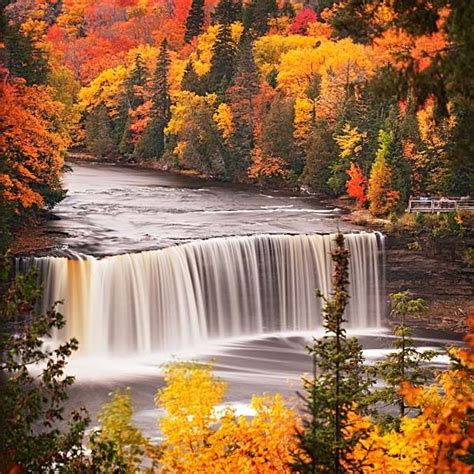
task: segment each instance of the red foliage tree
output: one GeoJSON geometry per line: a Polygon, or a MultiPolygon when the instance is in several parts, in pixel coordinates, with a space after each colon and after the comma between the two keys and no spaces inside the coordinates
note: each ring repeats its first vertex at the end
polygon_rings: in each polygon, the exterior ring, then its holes
{"type": "Polygon", "coordinates": [[[350,169],[348,171],[349,178],[345,184],[347,191],[348,195],[352,198],[356,200],[358,207],[363,207],[367,200],[366,192],[367,184],[366,179],[363,174],[361,169],[358,164],[351,163],[350,169]]]}
{"type": "Polygon", "coordinates": [[[309,23],[316,22],[317,20],[317,16],[314,10],[310,7],[306,7],[297,14],[293,21],[290,28],[290,32],[293,34],[306,34],[309,23]]]}

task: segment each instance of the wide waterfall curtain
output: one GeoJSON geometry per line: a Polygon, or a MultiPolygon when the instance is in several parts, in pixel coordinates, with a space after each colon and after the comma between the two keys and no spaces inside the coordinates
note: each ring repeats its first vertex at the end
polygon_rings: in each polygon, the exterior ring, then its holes
{"type": "MultiPolygon", "coordinates": [[[[81,350],[87,353],[124,354],[179,350],[197,347],[207,340],[283,331],[307,331],[321,327],[321,302],[316,296],[317,288],[327,295],[331,290],[332,261],[330,256],[334,235],[258,235],[204,240],[160,250],[97,259],[86,256],[74,259],[51,257],[33,259],[32,263],[38,267],[47,289],[43,304],[45,308],[56,300],[63,300],[67,325],[56,337],[62,340],[75,335],[81,342],[81,350]]],[[[350,251],[350,302],[346,316],[350,328],[380,327],[383,310],[383,271],[381,263],[382,236],[377,233],[361,232],[346,235],[346,243],[350,251]]]]}

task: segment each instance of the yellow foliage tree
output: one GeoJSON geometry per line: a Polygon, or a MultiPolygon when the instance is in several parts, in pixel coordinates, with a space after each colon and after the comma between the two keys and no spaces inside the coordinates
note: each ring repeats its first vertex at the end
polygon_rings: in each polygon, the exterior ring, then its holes
{"type": "Polygon", "coordinates": [[[200,466],[212,466],[212,457],[209,448],[209,439],[213,432],[212,427],[219,419],[213,408],[222,402],[226,388],[225,383],[213,377],[211,367],[190,363],[169,364],[165,369],[164,376],[167,386],[156,394],[155,401],[156,405],[165,409],[166,413],[159,421],[159,426],[165,439],[160,448],[159,464],[163,472],[179,472],[183,473],[202,472],[200,466]]]}
{"type": "Polygon", "coordinates": [[[171,118],[165,131],[166,134],[178,135],[181,131],[185,123],[187,115],[195,108],[205,105],[214,109],[215,110],[216,94],[208,94],[203,97],[189,91],[181,91],[175,97],[175,102],[171,107],[171,118]]]}
{"type": "Polygon", "coordinates": [[[224,139],[228,139],[232,134],[234,130],[233,116],[231,107],[225,103],[220,103],[213,117],[214,120],[224,139]]]}
{"type": "Polygon", "coordinates": [[[278,74],[277,78],[278,84],[278,88],[282,90],[289,95],[294,95],[299,96],[304,95],[316,77],[320,75],[324,64],[325,58],[320,51],[320,47],[316,48],[294,49],[288,52],[281,57],[281,62],[278,68],[278,74]]]}
{"type": "Polygon", "coordinates": [[[364,472],[385,474],[420,473],[452,473],[467,474],[472,472],[472,442],[474,438],[474,398],[473,394],[474,380],[474,339],[472,330],[474,323],[472,315],[469,321],[471,331],[466,339],[468,348],[449,350],[453,365],[450,369],[440,373],[433,385],[423,386],[414,386],[407,382],[402,385],[401,392],[408,404],[419,409],[420,413],[417,417],[406,416],[402,418],[399,429],[382,431],[368,418],[354,417],[354,426],[364,426],[368,435],[360,441],[353,451],[353,456],[364,461],[365,467],[364,472]]]}
{"type": "Polygon", "coordinates": [[[141,465],[148,442],[139,430],[132,423],[133,410],[129,390],[123,391],[118,390],[112,394],[111,401],[103,405],[99,414],[98,419],[100,423],[100,428],[92,438],[91,446],[93,449],[98,446],[103,442],[109,442],[115,447],[118,457],[124,464],[127,473],[131,474],[137,472],[141,465]]]}
{"type": "MultiPolygon", "coordinates": [[[[283,55],[278,70],[278,87],[287,93],[293,95],[300,95],[306,92],[311,85],[316,75],[321,77],[321,90],[320,94],[325,100],[321,104],[328,113],[331,106],[340,105],[341,99],[349,86],[354,87],[365,82],[374,72],[374,64],[371,49],[365,46],[353,43],[351,39],[343,39],[338,41],[322,41],[320,45],[314,48],[294,49],[283,55]],[[332,96],[333,100],[328,101],[332,96]]],[[[310,40],[316,41],[315,37],[310,40]]]]}
{"type": "Polygon", "coordinates": [[[48,75],[48,84],[53,90],[52,98],[62,104],[63,108],[59,112],[61,116],[61,121],[67,129],[73,143],[77,143],[81,141],[81,131],[80,122],[81,116],[80,111],[76,103],[77,97],[80,90],[80,86],[79,82],[75,80],[72,71],[65,66],[57,66],[51,68],[48,75]]]}
{"type": "Polygon", "coordinates": [[[367,136],[367,133],[359,131],[357,127],[352,127],[350,124],[346,123],[343,128],[342,131],[335,139],[340,149],[340,157],[343,159],[355,159],[359,155],[362,150],[362,145],[367,136]]]}
{"type": "Polygon", "coordinates": [[[297,144],[301,144],[306,142],[315,124],[316,114],[315,101],[305,97],[299,97],[295,99],[294,110],[294,128],[293,135],[297,144]]]}
{"type": "Polygon", "coordinates": [[[306,50],[314,47],[316,43],[316,38],[311,38],[307,36],[299,35],[291,35],[287,36],[281,35],[266,35],[268,36],[263,36],[256,40],[254,44],[254,60],[262,75],[267,75],[273,70],[278,68],[282,56],[290,51],[300,49],[304,49],[306,50]]]}
{"type": "Polygon", "coordinates": [[[285,473],[290,472],[288,465],[296,448],[294,435],[296,430],[297,418],[294,410],[286,407],[281,396],[252,397],[251,406],[256,415],[250,420],[242,416],[238,417],[233,409],[225,408],[219,412],[216,407],[223,402],[227,384],[213,376],[212,367],[189,363],[169,364],[165,370],[166,387],[158,392],[155,400],[158,406],[166,410],[159,423],[165,439],[155,454],[160,472],[191,474],[200,473],[285,473]]]}
{"type": "Polygon", "coordinates": [[[80,106],[82,110],[91,111],[99,105],[104,105],[108,110],[110,117],[115,117],[119,113],[118,108],[124,83],[128,75],[127,68],[121,65],[114,68],[107,69],[91,81],[89,85],[81,89],[78,96],[80,106]]]}
{"type": "Polygon", "coordinates": [[[379,137],[379,148],[377,152],[376,158],[372,166],[368,184],[367,197],[370,203],[369,209],[372,214],[378,216],[384,215],[391,211],[395,208],[399,198],[399,193],[392,188],[392,171],[387,161],[387,156],[389,152],[389,148],[393,138],[392,134],[381,130],[379,137]]]}
{"type": "Polygon", "coordinates": [[[85,13],[89,2],[86,0],[65,0],[63,6],[61,13],[58,18],[57,21],[58,26],[68,35],[72,37],[77,37],[84,33],[85,29],[85,13]]]}
{"type": "Polygon", "coordinates": [[[351,162],[357,161],[363,149],[363,145],[367,137],[367,132],[361,132],[357,127],[353,127],[347,122],[343,127],[342,131],[334,138],[339,147],[340,151],[338,159],[333,162],[331,166],[331,176],[328,183],[331,188],[337,193],[342,193],[346,187],[347,178],[350,176],[349,172],[351,168],[351,162]]]}

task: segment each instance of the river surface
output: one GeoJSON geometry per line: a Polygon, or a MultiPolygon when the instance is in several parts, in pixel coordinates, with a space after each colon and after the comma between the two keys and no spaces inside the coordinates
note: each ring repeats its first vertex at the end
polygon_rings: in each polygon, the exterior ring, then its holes
{"type": "MultiPolygon", "coordinates": [[[[339,228],[344,231],[355,230],[350,225],[340,220],[341,211],[321,204],[316,198],[229,184],[210,183],[197,179],[136,168],[90,163],[72,163],[72,172],[65,175],[65,184],[69,191],[66,199],[53,210],[60,219],[50,222],[51,230],[62,233],[61,244],[64,250],[100,257],[161,248],[205,238],[257,234],[304,234],[333,232],[339,228]]],[[[156,422],[162,412],[153,405],[153,396],[162,384],[162,365],[174,357],[187,360],[213,361],[217,375],[227,381],[230,387],[225,401],[242,414],[251,414],[249,403],[252,394],[280,392],[294,400],[303,373],[311,371],[311,361],[303,348],[321,332],[303,332],[270,334],[210,341],[197,349],[175,353],[157,353],[144,356],[116,357],[88,357],[76,355],[71,362],[69,372],[77,377],[77,382],[71,392],[70,407],[87,406],[94,421],[100,406],[115,388],[130,387],[135,409],[134,421],[152,438],[160,437],[156,422]]],[[[388,351],[393,341],[387,329],[357,329],[350,333],[360,336],[368,363],[372,362],[388,351]]],[[[453,342],[443,337],[423,334],[418,340],[421,347],[440,347],[453,342]]]]}
{"type": "Polygon", "coordinates": [[[350,225],[340,220],[341,210],[323,205],[314,197],[295,195],[279,191],[261,191],[255,187],[234,185],[227,183],[210,183],[200,179],[131,167],[104,164],[75,162],[69,164],[73,171],[65,174],[64,180],[68,193],[66,199],[54,208],[54,213],[61,219],[50,223],[51,230],[68,233],[60,240],[63,245],[72,250],[96,256],[108,255],[167,247],[174,244],[204,238],[235,235],[334,232],[338,227],[342,230],[351,230],[350,225]]]}

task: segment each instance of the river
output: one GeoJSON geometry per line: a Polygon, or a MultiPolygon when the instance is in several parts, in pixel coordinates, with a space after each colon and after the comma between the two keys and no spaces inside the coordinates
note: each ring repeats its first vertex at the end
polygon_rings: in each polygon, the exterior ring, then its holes
{"type": "MultiPolygon", "coordinates": [[[[348,234],[346,240],[351,252],[351,300],[347,314],[349,332],[360,337],[367,360],[371,363],[386,352],[392,341],[386,328],[383,259],[383,236],[371,232],[353,233],[356,229],[339,219],[342,211],[322,204],[314,197],[219,183],[136,168],[92,163],[71,163],[72,172],[64,176],[69,195],[54,211],[59,218],[48,225],[64,236],[53,256],[32,260],[40,268],[46,285],[45,306],[58,299],[65,299],[66,329],[54,337],[60,341],[72,336],[80,338],[81,350],[71,361],[70,370],[77,378],[69,403],[71,407],[86,406],[94,417],[109,392],[119,387],[131,387],[135,410],[135,421],[150,437],[159,437],[156,422],[161,412],[153,406],[153,396],[162,383],[162,365],[173,358],[213,362],[217,374],[229,383],[227,401],[240,412],[248,415],[250,395],[279,392],[292,397],[299,388],[301,375],[311,370],[311,362],[304,349],[305,345],[321,332],[320,304],[314,295],[317,288],[330,292],[331,265],[329,254],[333,233],[339,228],[348,234]]],[[[418,339],[421,346],[440,347],[450,341],[425,336],[418,339]]]]}

